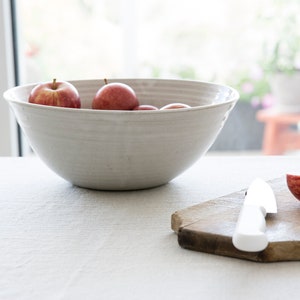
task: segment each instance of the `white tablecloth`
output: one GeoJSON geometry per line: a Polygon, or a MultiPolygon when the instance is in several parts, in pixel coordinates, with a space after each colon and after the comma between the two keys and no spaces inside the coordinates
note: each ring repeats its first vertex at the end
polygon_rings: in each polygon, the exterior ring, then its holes
{"type": "Polygon", "coordinates": [[[207,156],[198,161],[193,167],[167,185],[152,189],[139,191],[119,192],[96,191],[75,187],[59,177],[51,171],[37,158],[0,158],[0,299],[20,299],[24,300],[47,299],[71,300],[82,299],[270,299],[300,299],[300,262],[287,262],[263,264],[186,250],[179,247],[176,235],[171,231],[170,224],[171,214],[175,211],[247,187],[254,177],[259,176],[267,180],[283,175],[287,172],[300,172],[300,157],[223,157],[207,156]]]}

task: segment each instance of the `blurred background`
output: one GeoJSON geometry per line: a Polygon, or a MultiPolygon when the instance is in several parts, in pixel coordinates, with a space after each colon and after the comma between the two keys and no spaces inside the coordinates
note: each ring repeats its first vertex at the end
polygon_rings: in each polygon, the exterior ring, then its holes
{"type": "MultiPolygon", "coordinates": [[[[299,89],[300,47],[300,2],[296,0],[187,0],[183,1],[175,0],[63,0],[2,0],[0,8],[0,46],[1,50],[0,93],[14,85],[51,80],[55,78],[62,80],[121,77],[142,77],[175,78],[216,82],[232,86],[240,92],[241,98],[210,152],[267,154],[263,151],[264,130],[267,123],[257,118],[258,111],[275,108],[280,113],[298,115],[297,96],[300,105],[299,89]],[[292,92],[290,86],[288,96],[277,91],[279,76],[289,78],[284,82],[293,82],[298,91],[292,92]],[[294,101],[292,105],[279,105],[279,100],[290,98],[294,101]]],[[[30,149],[10,113],[6,103],[0,102],[0,155],[30,155],[30,149]]],[[[287,125],[296,135],[292,138],[297,140],[298,128],[298,119],[287,125]]],[[[286,154],[290,151],[268,154],[286,154]]],[[[297,150],[297,145],[291,150],[297,150]]]]}

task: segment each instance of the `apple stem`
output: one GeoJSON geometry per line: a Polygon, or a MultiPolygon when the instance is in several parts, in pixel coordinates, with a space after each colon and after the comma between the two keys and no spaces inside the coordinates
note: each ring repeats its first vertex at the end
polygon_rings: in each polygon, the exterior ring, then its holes
{"type": "Polygon", "coordinates": [[[105,77],[104,80],[105,85],[109,84],[108,83],[107,79],[105,77]]]}
{"type": "Polygon", "coordinates": [[[52,84],[52,89],[55,90],[57,89],[56,79],[54,77],[52,84]]]}

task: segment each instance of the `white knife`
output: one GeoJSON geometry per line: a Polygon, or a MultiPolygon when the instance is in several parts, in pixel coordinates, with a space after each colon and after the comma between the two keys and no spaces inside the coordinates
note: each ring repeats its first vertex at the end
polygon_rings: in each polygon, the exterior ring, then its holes
{"type": "Polygon", "coordinates": [[[250,185],[245,197],[244,203],[240,212],[234,234],[232,240],[233,244],[238,250],[250,252],[258,252],[264,250],[268,245],[268,240],[265,233],[266,227],[266,213],[277,213],[277,208],[276,199],[272,189],[265,181],[257,177],[250,185]]]}

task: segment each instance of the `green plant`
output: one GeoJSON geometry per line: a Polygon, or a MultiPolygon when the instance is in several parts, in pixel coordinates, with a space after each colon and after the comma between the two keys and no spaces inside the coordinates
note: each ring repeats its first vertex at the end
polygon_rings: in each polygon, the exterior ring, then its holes
{"type": "Polygon", "coordinates": [[[276,72],[283,72],[291,74],[297,70],[299,70],[300,56],[300,22],[299,18],[300,10],[299,0],[274,0],[274,4],[272,8],[259,17],[262,27],[264,36],[263,49],[263,56],[261,60],[261,64],[263,67],[266,74],[272,74],[276,72]]]}
{"type": "Polygon", "coordinates": [[[292,74],[300,69],[300,6],[298,0],[273,0],[271,6],[261,12],[258,16],[258,24],[256,24],[260,30],[257,33],[261,42],[261,56],[257,58],[256,65],[244,70],[240,70],[234,75],[235,81],[231,84],[239,90],[241,100],[249,102],[255,107],[261,107],[266,108],[272,106],[274,101],[270,85],[270,79],[273,74],[280,72],[288,74],[292,74]]]}

